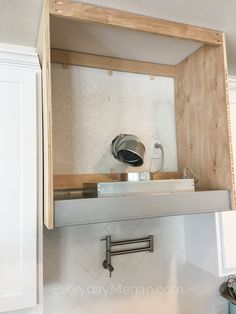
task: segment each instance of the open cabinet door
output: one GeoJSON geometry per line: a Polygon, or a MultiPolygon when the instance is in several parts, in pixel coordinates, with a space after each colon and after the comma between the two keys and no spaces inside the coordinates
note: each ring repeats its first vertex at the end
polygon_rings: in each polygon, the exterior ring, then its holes
{"type": "Polygon", "coordinates": [[[43,160],[44,178],[44,223],[48,229],[53,229],[53,171],[52,148],[52,110],[51,87],[51,71],[50,48],[50,22],[49,5],[49,1],[45,0],[43,6],[40,27],[39,31],[37,47],[41,65],[42,69],[42,75],[43,107],[43,152],[44,156],[43,160]]]}

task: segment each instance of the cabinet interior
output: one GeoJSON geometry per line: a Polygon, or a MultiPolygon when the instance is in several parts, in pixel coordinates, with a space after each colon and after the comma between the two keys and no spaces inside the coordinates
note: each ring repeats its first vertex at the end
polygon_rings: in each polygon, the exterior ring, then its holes
{"type": "MultiPolygon", "coordinates": [[[[44,25],[44,50],[47,54],[47,62],[44,64],[48,73],[45,79],[52,80],[53,92],[58,88],[59,98],[67,87],[54,83],[55,77],[61,71],[53,71],[60,66],[65,72],[75,67],[90,68],[109,71],[105,75],[112,75],[114,71],[121,73],[125,72],[143,76],[151,79],[168,78],[174,81],[173,88],[175,108],[175,119],[174,123],[176,142],[177,165],[176,169],[167,169],[167,173],[157,173],[155,178],[180,178],[186,166],[198,175],[198,188],[206,190],[217,189],[233,189],[233,174],[227,89],[227,71],[224,36],[222,32],[215,31],[193,26],[165,21],[130,13],[67,1],[51,1],[45,3],[41,25],[44,25]]],[[[51,195],[51,200],[47,199],[48,203],[53,201],[52,190],[69,189],[81,189],[84,182],[92,182],[120,180],[122,172],[112,171],[81,172],[77,171],[66,173],[58,171],[53,172],[54,137],[54,128],[59,127],[53,124],[53,114],[56,107],[52,96],[51,112],[47,117],[47,121],[52,127],[45,141],[49,141],[47,159],[49,163],[45,165],[48,177],[47,192],[49,187],[51,195]]],[[[51,90],[44,86],[51,98],[51,90]]],[[[73,92],[69,101],[73,102],[73,92]]],[[[68,89],[72,83],[68,81],[68,89]]]]}

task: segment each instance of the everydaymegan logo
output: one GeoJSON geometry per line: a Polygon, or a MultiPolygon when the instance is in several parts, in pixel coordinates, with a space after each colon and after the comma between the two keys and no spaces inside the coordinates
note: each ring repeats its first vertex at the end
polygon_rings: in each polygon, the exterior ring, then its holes
{"type": "Polygon", "coordinates": [[[55,284],[53,287],[53,293],[57,294],[76,295],[79,297],[83,297],[87,295],[106,297],[109,295],[125,295],[133,297],[153,295],[179,295],[184,293],[183,287],[179,286],[169,286],[161,287],[163,286],[154,287],[150,286],[146,287],[140,286],[124,286],[121,284],[115,285],[111,284],[105,287],[101,286],[94,285],[83,287],[76,285],[70,288],[65,288],[59,284],[55,284]]]}

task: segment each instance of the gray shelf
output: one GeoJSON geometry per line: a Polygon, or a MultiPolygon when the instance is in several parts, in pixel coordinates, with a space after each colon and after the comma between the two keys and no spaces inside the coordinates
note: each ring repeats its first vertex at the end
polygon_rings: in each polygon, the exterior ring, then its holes
{"type": "Polygon", "coordinates": [[[160,194],[148,194],[128,196],[110,197],[99,198],[77,199],[55,200],[54,204],[55,216],[55,227],[70,225],[83,224],[105,222],[125,220],[180,215],[187,214],[212,212],[221,211],[226,211],[231,209],[231,202],[230,191],[226,190],[215,190],[211,191],[184,192],[160,194]]]}

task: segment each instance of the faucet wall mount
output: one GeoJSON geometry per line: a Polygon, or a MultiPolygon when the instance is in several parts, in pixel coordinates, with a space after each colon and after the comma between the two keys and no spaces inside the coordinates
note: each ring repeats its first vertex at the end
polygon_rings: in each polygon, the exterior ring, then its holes
{"type": "Polygon", "coordinates": [[[126,240],[118,241],[111,241],[111,236],[109,235],[102,239],[100,239],[106,241],[106,258],[103,263],[103,268],[108,269],[110,273],[110,278],[113,271],[114,271],[114,267],[112,266],[111,259],[112,256],[127,254],[133,253],[144,252],[144,251],[153,252],[153,235],[150,235],[147,237],[135,239],[126,240]],[[143,247],[138,247],[127,249],[121,250],[117,250],[111,251],[112,247],[116,246],[134,244],[141,243],[145,243],[143,242],[147,242],[147,246],[143,247]]]}

